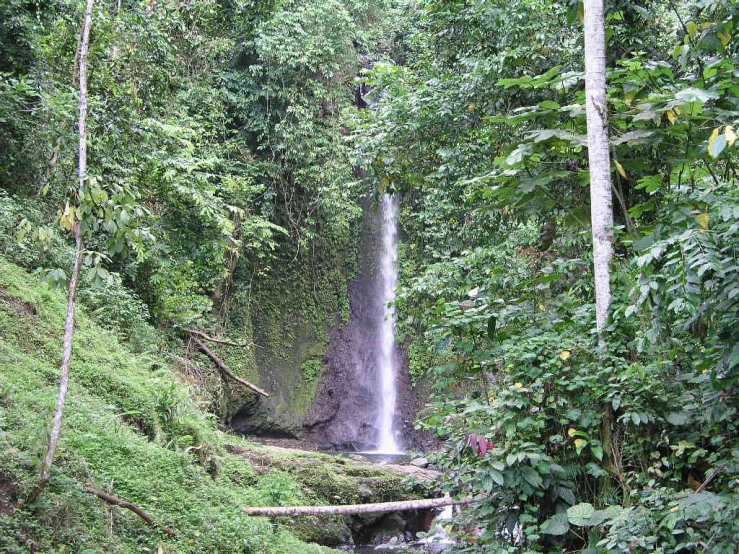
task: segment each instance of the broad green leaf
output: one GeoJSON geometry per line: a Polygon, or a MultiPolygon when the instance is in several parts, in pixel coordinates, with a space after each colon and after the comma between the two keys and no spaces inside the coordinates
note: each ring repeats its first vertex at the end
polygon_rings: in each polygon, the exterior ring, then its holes
{"type": "Polygon", "coordinates": [[[604,453],[602,447],[597,445],[592,445],[591,448],[591,452],[593,453],[594,457],[600,461],[604,460],[603,459],[604,453]]]}
{"type": "Polygon", "coordinates": [[[565,535],[569,530],[570,526],[567,513],[558,513],[549,518],[542,524],[541,531],[542,534],[557,536],[565,535]]]}
{"type": "Polygon", "coordinates": [[[679,426],[680,425],[685,425],[691,421],[691,415],[687,412],[676,412],[669,414],[666,418],[666,420],[673,425],[679,426]]]}
{"type": "Polygon", "coordinates": [[[705,102],[709,100],[719,98],[719,94],[713,91],[710,91],[693,87],[684,89],[675,94],[675,99],[691,102],[705,102]]]}
{"type": "Polygon", "coordinates": [[[543,481],[540,475],[533,468],[529,467],[522,467],[521,472],[523,477],[531,486],[535,488],[539,488],[543,485],[543,481]]]}
{"type": "Polygon", "coordinates": [[[494,482],[501,486],[504,485],[505,481],[503,474],[499,471],[494,469],[490,469],[489,472],[490,477],[491,477],[494,482]]]}
{"type": "Polygon", "coordinates": [[[649,143],[648,139],[655,135],[656,131],[641,129],[636,130],[625,133],[624,134],[611,140],[611,145],[616,145],[627,144],[632,145],[645,144],[649,143]]]}
{"type": "Polygon", "coordinates": [[[580,503],[569,508],[567,512],[569,523],[579,526],[587,526],[595,512],[595,508],[589,503],[580,503]]]}

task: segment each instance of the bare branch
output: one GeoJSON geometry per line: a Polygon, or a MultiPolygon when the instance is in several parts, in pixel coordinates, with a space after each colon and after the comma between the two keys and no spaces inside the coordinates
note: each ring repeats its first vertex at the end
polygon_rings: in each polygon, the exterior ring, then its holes
{"type": "Polygon", "coordinates": [[[230,368],[206,346],[196,338],[193,337],[193,341],[197,347],[213,361],[220,371],[235,381],[252,390],[257,393],[266,397],[270,396],[267,392],[248,382],[234,374],[230,368]]]}
{"type": "Polygon", "coordinates": [[[172,529],[162,524],[156,522],[152,516],[151,516],[141,508],[133,504],[116,497],[111,494],[101,491],[89,485],[85,487],[85,492],[92,494],[98,497],[108,503],[122,507],[131,511],[143,519],[149,524],[158,528],[170,536],[177,536],[177,533],[172,529]]]}
{"type": "Polygon", "coordinates": [[[247,347],[254,346],[254,343],[238,343],[222,339],[215,338],[211,337],[204,333],[198,330],[188,329],[188,332],[207,341],[219,344],[238,347],[244,348],[247,347]]]}

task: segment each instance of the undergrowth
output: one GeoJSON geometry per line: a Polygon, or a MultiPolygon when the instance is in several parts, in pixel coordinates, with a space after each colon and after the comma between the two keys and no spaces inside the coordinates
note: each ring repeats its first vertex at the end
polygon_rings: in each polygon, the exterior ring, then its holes
{"type": "MultiPolygon", "coordinates": [[[[81,312],[78,321],[70,390],[61,441],[50,484],[36,505],[18,505],[13,514],[0,515],[0,551],[7,553],[38,552],[126,553],[130,552],[317,553],[331,550],[301,542],[284,527],[244,515],[241,506],[300,503],[305,500],[300,483],[284,471],[259,477],[246,459],[226,451],[224,444],[240,442],[219,432],[212,420],[194,406],[187,389],[161,359],[152,353],[133,353],[134,349],[81,312]],[[168,537],[128,511],[107,505],[84,491],[86,483],[107,491],[146,510],[157,522],[177,530],[176,538],[168,537]]],[[[35,485],[56,396],[65,299],[63,293],[45,285],[16,266],[0,258],[0,472],[13,481],[19,499],[25,498],[35,485]]]]}

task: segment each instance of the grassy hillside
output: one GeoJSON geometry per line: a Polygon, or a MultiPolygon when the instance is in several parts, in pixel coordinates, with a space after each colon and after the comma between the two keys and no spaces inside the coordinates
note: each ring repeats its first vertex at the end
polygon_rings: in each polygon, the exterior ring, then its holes
{"type": "Polygon", "coordinates": [[[257,473],[243,456],[226,451],[226,443],[239,445],[239,440],[220,433],[209,417],[194,406],[185,387],[163,360],[151,354],[135,354],[111,334],[80,313],[76,339],[71,385],[62,438],[50,485],[35,506],[20,506],[17,499],[23,499],[35,484],[56,395],[65,298],[62,292],[53,290],[17,267],[0,258],[0,551],[5,552],[98,552],[321,553],[330,549],[301,542],[285,529],[261,519],[245,517],[239,506],[317,502],[323,500],[285,471],[257,473]],[[84,491],[85,484],[112,491],[117,496],[142,507],[158,521],[179,532],[173,540],[128,511],[109,506],[84,491]]]}

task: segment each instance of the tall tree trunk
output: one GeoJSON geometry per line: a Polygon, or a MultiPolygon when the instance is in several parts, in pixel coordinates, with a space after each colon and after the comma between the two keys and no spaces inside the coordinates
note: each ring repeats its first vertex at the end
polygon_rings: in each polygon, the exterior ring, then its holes
{"type": "Polygon", "coordinates": [[[610,266],[613,254],[613,218],[606,94],[606,57],[603,0],[584,0],[585,68],[585,81],[587,128],[591,202],[591,218],[593,247],[596,305],[596,325],[601,345],[605,342],[603,332],[607,319],[611,301],[610,276],[610,266]]]}
{"type": "MultiPolygon", "coordinates": [[[[611,300],[610,276],[613,253],[613,215],[606,91],[606,57],[604,11],[603,0],[584,0],[585,76],[586,109],[591,201],[591,220],[593,247],[596,312],[596,326],[601,353],[601,357],[605,360],[607,344],[605,334],[605,326],[608,318],[611,300]]],[[[611,473],[604,476],[601,482],[601,495],[607,498],[611,493],[615,450],[613,430],[614,416],[611,404],[606,402],[603,407],[600,435],[604,456],[604,463],[611,473]]]]}
{"type": "MultiPolygon", "coordinates": [[[[80,222],[76,221],[73,226],[76,243],[75,254],[69,286],[69,292],[64,332],[62,361],[60,371],[60,383],[55,413],[47,451],[42,464],[39,484],[33,497],[37,497],[49,481],[51,468],[60,436],[64,409],[68,390],[74,333],[75,329],[76,299],[83,257],[84,247],[80,222]]],[[[79,159],[78,166],[79,190],[83,189],[87,174],[87,61],[94,0],[87,0],[83,26],[82,38],[79,50],[79,159]]]]}

